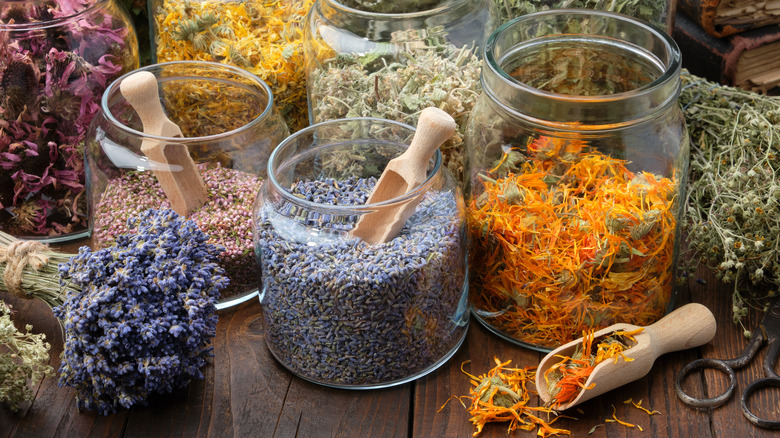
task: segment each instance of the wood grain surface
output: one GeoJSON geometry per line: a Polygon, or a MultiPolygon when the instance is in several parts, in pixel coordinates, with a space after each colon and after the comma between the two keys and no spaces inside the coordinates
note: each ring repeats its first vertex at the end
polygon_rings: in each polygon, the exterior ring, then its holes
{"type": "MultiPolygon", "coordinates": [[[[464,407],[453,396],[469,394],[470,382],[460,367],[474,375],[485,373],[494,366],[493,357],[512,361],[512,367],[536,366],[543,354],[501,340],[472,319],[466,341],[452,358],[438,370],[411,383],[386,389],[368,390],[342,390],[316,385],[294,376],[275,360],[265,345],[260,303],[253,301],[220,313],[212,360],[204,370],[205,377],[172,394],[153,398],[146,407],[137,407],[107,416],[77,411],[72,389],[57,386],[57,376],[48,377],[35,388],[35,399],[16,414],[0,406],[0,437],[279,437],[361,437],[380,438],[471,437],[475,430],[464,407]]],[[[730,358],[738,355],[747,342],[740,327],[731,321],[731,285],[722,285],[703,267],[679,293],[676,306],[700,301],[714,313],[719,326],[714,340],[703,347],[661,355],[647,376],[568,410],[554,425],[571,431],[571,436],[608,437],[773,437],[777,433],[756,427],[742,416],[737,393],[721,408],[697,410],[685,406],[674,393],[675,376],[686,363],[699,357],[730,358]],[[652,416],[623,402],[630,399],[660,413],[652,416]],[[637,425],[637,429],[603,421],[614,414],[620,419],[637,425]]],[[[0,291],[0,296],[15,308],[14,320],[17,325],[33,324],[35,332],[45,333],[52,346],[51,365],[57,369],[63,346],[62,330],[46,305],[39,301],[21,300],[0,291]]],[[[710,372],[687,379],[692,392],[714,395],[724,390],[727,383],[724,377],[710,372]]],[[[738,394],[749,382],[764,375],[761,366],[766,347],[748,367],[737,372],[738,394]]],[[[780,391],[757,395],[752,404],[780,417],[780,391]]],[[[479,437],[535,437],[536,431],[507,433],[507,423],[488,424],[479,437]]],[[[751,328],[761,320],[755,312],[745,321],[751,328]]]]}

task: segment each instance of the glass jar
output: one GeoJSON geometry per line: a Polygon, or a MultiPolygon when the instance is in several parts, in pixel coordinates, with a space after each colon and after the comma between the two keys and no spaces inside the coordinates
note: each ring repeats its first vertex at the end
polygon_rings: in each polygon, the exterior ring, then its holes
{"type": "Polygon", "coordinates": [[[107,88],[101,102],[101,110],[91,124],[87,137],[88,190],[92,227],[93,247],[100,248],[110,245],[117,235],[128,232],[127,220],[148,209],[171,208],[172,204],[157,176],[186,171],[173,160],[167,163],[145,156],[141,146],[147,141],[164,141],[166,154],[169,148],[184,147],[189,153],[206,188],[208,201],[189,215],[205,233],[211,236],[210,242],[224,247],[219,260],[231,283],[223,291],[217,307],[223,309],[257,296],[259,277],[252,249],[251,210],[253,201],[267,170],[267,161],[272,151],[290,132],[274,107],[272,93],[264,82],[247,71],[231,66],[215,63],[182,61],[148,66],[139,70],[153,73],[157,81],[162,106],[169,119],[181,128],[182,137],[163,137],[145,134],[139,116],[123,96],[119,87],[131,74],[121,77],[107,88]]]}
{"type": "Polygon", "coordinates": [[[677,0],[630,1],[598,0],[526,0],[515,2],[507,0],[493,0],[499,13],[500,23],[505,23],[515,18],[532,13],[556,9],[590,9],[623,14],[643,20],[671,35],[674,29],[674,20],[677,0]]]}
{"type": "Polygon", "coordinates": [[[139,61],[137,37],[128,13],[113,0],[52,1],[22,0],[0,2],[0,230],[20,238],[56,242],[82,238],[89,234],[83,157],[85,135],[90,122],[99,108],[99,99],[107,85],[121,75],[138,67],[139,61]]]}
{"type": "Polygon", "coordinates": [[[309,114],[311,123],[348,117],[379,117],[414,125],[421,110],[434,105],[448,113],[458,122],[459,130],[441,147],[445,165],[458,179],[462,173],[463,149],[463,133],[471,110],[480,92],[479,77],[481,65],[478,55],[480,47],[496,24],[491,0],[428,0],[424,3],[386,2],[361,2],[357,0],[316,0],[309,13],[305,30],[305,48],[309,114]]]}
{"type": "Polygon", "coordinates": [[[303,47],[303,20],[314,0],[284,0],[269,3],[263,0],[148,0],[153,62],[192,60],[219,62],[243,68],[258,76],[270,86],[275,98],[277,108],[292,131],[296,131],[308,125],[303,47]]]}
{"type": "Polygon", "coordinates": [[[384,387],[405,383],[433,371],[452,356],[465,338],[469,319],[466,275],[465,212],[460,185],[441,164],[441,153],[437,150],[427,169],[427,179],[404,195],[378,204],[363,204],[388,161],[402,153],[409,144],[415,128],[393,121],[369,118],[355,118],[324,122],[299,131],[283,142],[269,160],[268,180],[255,200],[254,217],[256,253],[262,274],[261,304],[263,309],[266,344],[278,361],[301,378],[328,386],[358,389],[384,387]],[[349,233],[360,218],[380,208],[392,208],[423,197],[399,234],[387,243],[369,244],[349,233]]]}
{"type": "Polygon", "coordinates": [[[471,303],[474,316],[498,335],[525,346],[545,351],[582,336],[583,332],[622,322],[644,326],[660,318],[672,307],[689,152],[689,140],[679,104],[681,58],[678,47],[668,35],[630,17],[598,11],[559,10],[526,15],[503,25],[492,34],[486,45],[482,80],[484,91],[476,105],[467,130],[468,174],[466,193],[469,214],[471,303]]]}

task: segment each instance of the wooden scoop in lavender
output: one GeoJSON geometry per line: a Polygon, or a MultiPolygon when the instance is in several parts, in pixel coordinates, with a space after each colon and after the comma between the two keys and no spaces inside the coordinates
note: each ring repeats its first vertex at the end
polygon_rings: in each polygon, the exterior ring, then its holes
{"type": "Polygon", "coordinates": [[[658,356],[666,353],[700,346],[713,339],[716,329],[715,317],[704,305],[692,303],[681,307],[650,326],[644,327],[621,323],[613,325],[559,347],[547,354],[538,365],[536,377],[536,388],[543,404],[557,410],[566,410],[588,400],[643,377],[648,374],[658,356]]]}
{"type": "MultiPolygon", "coordinates": [[[[453,118],[447,113],[435,107],[430,107],[423,110],[419,117],[415,134],[409,147],[403,154],[393,159],[388,163],[367,200],[367,204],[384,203],[403,196],[416,188],[426,180],[428,164],[436,149],[452,136],[457,126],[453,118]]],[[[422,194],[406,201],[379,206],[376,210],[361,216],[351,234],[371,243],[383,243],[393,239],[403,227],[408,219],[414,212],[422,197],[422,194]]]]}

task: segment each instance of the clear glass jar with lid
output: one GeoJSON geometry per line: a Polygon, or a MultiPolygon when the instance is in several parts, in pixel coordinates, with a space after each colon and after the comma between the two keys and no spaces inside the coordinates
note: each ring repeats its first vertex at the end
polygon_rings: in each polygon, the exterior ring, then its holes
{"type": "Polygon", "coordinates": [[[429,162],[424,181],[405,194],[380,203],[365,204],[371,191],[389,160],[405,152],[415,131],[411,126],[383,119],[359,118],[321,122],[292,135],[275,150],[269,161],[268,178],[255,202],[254,215],[256,254],[262,273],[260,300],[263,310],[266,344],[278,361],[298,376],[322,385],[354,389],[375,388],[402,384],[433,371],[452,356],[464,340],[469,322],[466,273],[465,211],[460,185],[442,165],[439,150],[429,162]],[[384,243],[368,243],[351,234],[356,223],[376,210],[397,208],[415,199],[420,202],[397,236],[384,243]]]}
{"type": "Polygon", "coordinates": [[[85,136],[89,124],[99,108],[99,100],[106,86],[123,74],[137,68],[139,64],[137,35],[127,11],[114,0],[19,0],[0,2],[0,230],[20,238],[58,242],[86,237],[89,232],[83,153],[85,136]]]}
{"type": "Polygon", "coordinates": [[[308,125],[303,45],[303,22],[314,0],[285,0],[270,2],[263,0],[147,0],[150,23],[152,61],[159,63],[177,61],[209,61],[233,65],[247,70],[259,77],[269,85],[275,97],[277,108],[292,131],[296,131],[308,125]]]}
{"type": "Polygon", "coordinates": [[[101,248],[111,244],[118,235],[128,232],[127,220],[146,210],[171,208],[193,220],[210,238],[210,242],[223,247],[219,261],[231,283],[222,292],[217,308],[222,309],[238,304],[256,296],[260,279],[253,253],[251,217],[252,203],[265,175],[268,158],[275,147],[289,135],[289,130],[274,106],[273,96],[268,86],[256,76],[236,67],[215,63],[182,61],[147,66],[121,77],[107,88],[102,98],[100,111],[91,124],[87,137],[88,190],[94,247],[101,248]],[[139,71],[153,74],[165,115],[182,130],[181,137],[166,132],[156,135],[146,132],[141,117],[122,92],[122,84],[139,71]],[[169,190],[171,178],[190,195],[203,189],[202,205],[186,211],[177,211],[177,199],[169,190]],[[149,145],[162,145],[166,159],[150,152],[149,145]],[[203,183],[193,184],[187,170],[193,171],[203,183]],[[182,149],[186,152],[185,159],[172,154],[182,149]]]}
{"type": "Polygon", "coordinates": [[[379,117],[414,125],[421,110],[431,106],[440,108],[454,117],[460,128],[442,148],[445,166],[458,178],[462,174],[463,130],[480,91],[479,78],[480,67],[479,51],[488,35],[497,24],[492,0],[442,0],[379,2],[356,0],[316,0],[309,13],[304,36],[309,113],[310,123],[349,117],[379,117]]]}
{"type": "Polygon", "coordinates": [[[467,129],[468,175],[466,194],[469,218],[471,303],[474,316],[499,336],[532,348],[547,350],[582,336],[584,331],[601,328],[619,322],[646,325],[663,316],[673,303],[682,211],[689,156],[689,140],[679,103],[681,58],[678,47],[668,35],[636,19],[617,14],[585,10],[559,10],[526,15],[505,24],[493,33],[486,44],[482,81],[484,89],[467,129]]]}

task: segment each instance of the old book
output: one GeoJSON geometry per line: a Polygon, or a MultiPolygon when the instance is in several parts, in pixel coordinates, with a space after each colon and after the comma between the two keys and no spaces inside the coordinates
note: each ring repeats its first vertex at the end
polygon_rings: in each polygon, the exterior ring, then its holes
{"type": "Polygon", "coordinates": [[[722,38],[716,38],[706,32],[692,20],[678,11],[673,36],[679,46],[682,54],[683,64],[691,73],[726,85],[735,86],[764,94],[775,94],[780,88],[780,25],[771,25],[722,38]]]}
{"type": "Polygon", "coordinates": [[[719,38],[774,24],[780,24],[780,0],[763,0],[759,1],[739,0],[677,0],[677,11],[682,12],[697,24],[710,35],[719,38]]]}

